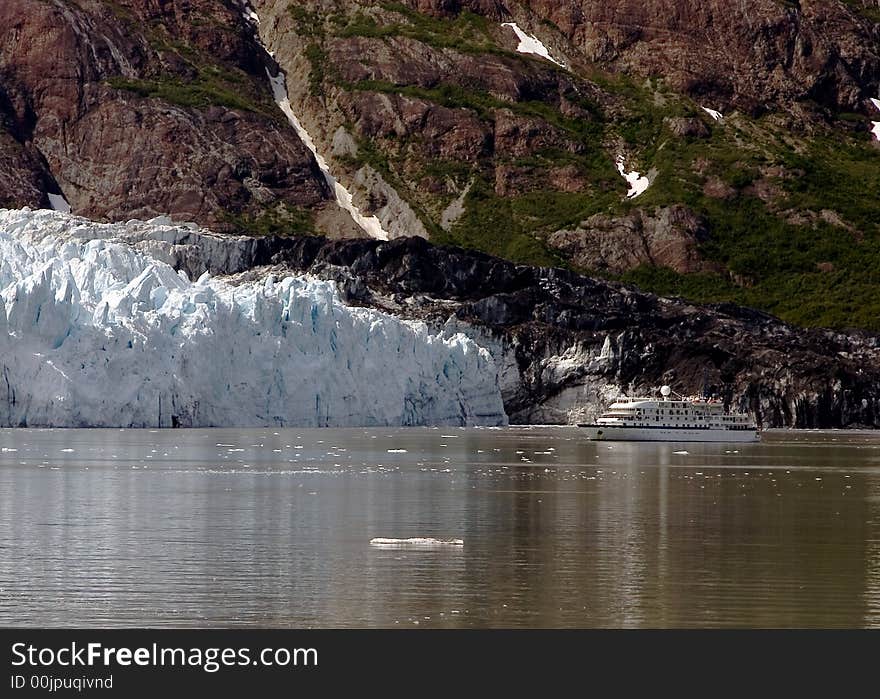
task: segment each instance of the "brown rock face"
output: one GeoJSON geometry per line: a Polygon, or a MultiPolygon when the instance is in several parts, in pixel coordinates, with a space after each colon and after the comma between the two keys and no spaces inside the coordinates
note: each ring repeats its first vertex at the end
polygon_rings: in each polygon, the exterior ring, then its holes
{"type": "Polygon", "coordinates": [[[0,204],[46,205],[45,191],[63,192],[75,212],[92,218],[115,220],[164,214],[222,229],[234,228],[231,221],[258,217],[275,208],[322,208],[331,195],[313,158],[272,102],[264,67],[268,59],[256,43],[235,2],[132,0],[105,3],[94,0],[65,1],[5,0],[0,6],[0,25],[5,28],[0,50],[0,204]]]}
{"type": "Polygon", "coordinates": [[[525,0],[524,4],[538,19],[552,21],[586,60],[606,64],[633,74],[664,76],[676,88],[717,105],[760,112],[767,104],[784,107],[793,100],[810,99],[837,110],[861,110],[866,97],[876,95],[880,81],[880,28],[859,11],[876,9],[876,3],[864,1],[809,0],[793,3],[765,0],[737,3],[724,0],[617,0],[608,3],[589,0],[525,0]]]}
{"type": "Polygon", "coordinates": [[[420,12],[437,16],[446,16],[458,14],[464,9],[496,19],[504,18],[508,13],[503,3],[498,0],[406,0],[407,5],[420,12]]]}
{"type": "Polygon", "coordinates": [[[673,206],[660,209],[653,213],[639,210],[623,218],[612,218],[605,215],[596,215],[585,221],[577,229],[557,231],[549,236],[548,243],[562,252],[583,269],[621,273],[643,265],[667,267],[680,273],[715,271],[714,267],[700,256],[697,245],[707,237],[705,223],[684,206],[673,206]]]}

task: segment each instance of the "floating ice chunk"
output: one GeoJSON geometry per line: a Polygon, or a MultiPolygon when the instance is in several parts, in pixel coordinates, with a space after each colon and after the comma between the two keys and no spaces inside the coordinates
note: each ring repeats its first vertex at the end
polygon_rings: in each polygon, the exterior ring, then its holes
{"type": "Polygon", "coordinates": [[[630,186],[627,196],[629,198],[634,198],[644,193],[650,187],[650,182],[646,176],[642,176],[639,172],[634,171],[626,172],[624,156],[620,155],[616,162],[618,171],[624,178],[630,186]]]}
{"type": "Polygon", "coordinates": [[[515,33],[520,42],[517,49],[519,53],[536,55],[552,62],[564,68],[565,64],[553,58],[550,54],[546,46],[536,37],[525,32],[514,22],[502,23],[502,26],[511,28],[515,33]]]}
{"type": "Polygon", "coordinates": [[[331,173],[327,161],[318,151],[314,141],[292,110],[285,82],[285,76],[283,72],[273,77],[267,68],[267,73],[276,103],[288,119],[303,142],[312,153],[316,160],[329,187],[334,193],[338,205],[349,213],[353,219],[370,237],[382,240],[389,240],[389,234],[383,228],[380,220],[374,216],[365,216],[353,202],[353,196],[331,173]]]}
{"type": "Polygon", "coordinates": [[[705,107],[701,107],[704,111],[708,113],[714,120],[719,121],[723,120],[723,115],[721,112],[705,107]]]}
{"type": "Polygon", "coordinates": [[[57,211],[64,213],[71,213],[71,208],[69,204],[66,200],[63,195],[58,194],[48,193],[47,196],[48,197],[51,209],[57,211]]]}
{"type": "Polygon", "coordinates": [[[429,537],[422,538],[418,537],[414,538],[383,538],[380,537],[371,539],[370,546],[388,547],[411,546],[463,546],[465,542],[461,539],[441,539],[429,537]]]}
{"type": "Polygon", "coordinates": [[[686,450],[681,450],[683,451],[677,451],[673,452],[674,454],[679,455],[687,455],[690,453],[686,450]]]}

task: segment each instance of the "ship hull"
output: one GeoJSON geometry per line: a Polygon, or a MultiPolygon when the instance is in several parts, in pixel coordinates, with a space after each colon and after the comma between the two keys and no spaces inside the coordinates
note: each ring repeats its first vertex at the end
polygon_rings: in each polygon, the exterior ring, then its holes
{"type": "Polygon", "coordinates": [[[752,443],[760,441],[758,430],[734,430],[703,428],[647,427],[633,427],[598,425],[579,425],[589,441],[641,441],[664,442],[710,442],[733,443],[752,443]]]}

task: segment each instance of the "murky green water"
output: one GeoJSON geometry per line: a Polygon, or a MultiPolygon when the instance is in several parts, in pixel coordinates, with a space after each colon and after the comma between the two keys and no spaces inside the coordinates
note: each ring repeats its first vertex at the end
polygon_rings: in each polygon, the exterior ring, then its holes
{"type": "Polygon", "coordinates": [[[350,430],[0,431],[0,626],[521,627],[880,627],[880,433],[771,433],[758,445],[585,443],[575,429],[444,430],[350,430]],[[463,539],[464,546],[377,547],[371,538],[448,537],[463,539]]]}

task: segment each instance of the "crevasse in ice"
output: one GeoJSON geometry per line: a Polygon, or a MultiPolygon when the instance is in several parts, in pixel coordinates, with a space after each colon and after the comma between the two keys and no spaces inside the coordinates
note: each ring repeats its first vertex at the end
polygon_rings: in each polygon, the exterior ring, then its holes
{"type": "Polygon", "coordinates": [[[457,425],[496,425],[506,423],[495,365],[488,353],[463,335],[443,336],[423,325],[372,310],[345,306],[332,283],[300,275],[238,283],[205,275],[194,281],[143,251],[111,238],[115,229],[122,236],[134,223],[103,225],[92,241],[83,231],[99,225],[56,211],[0,210],[0,426],[353,426],[442,424],[457,425]]]}

